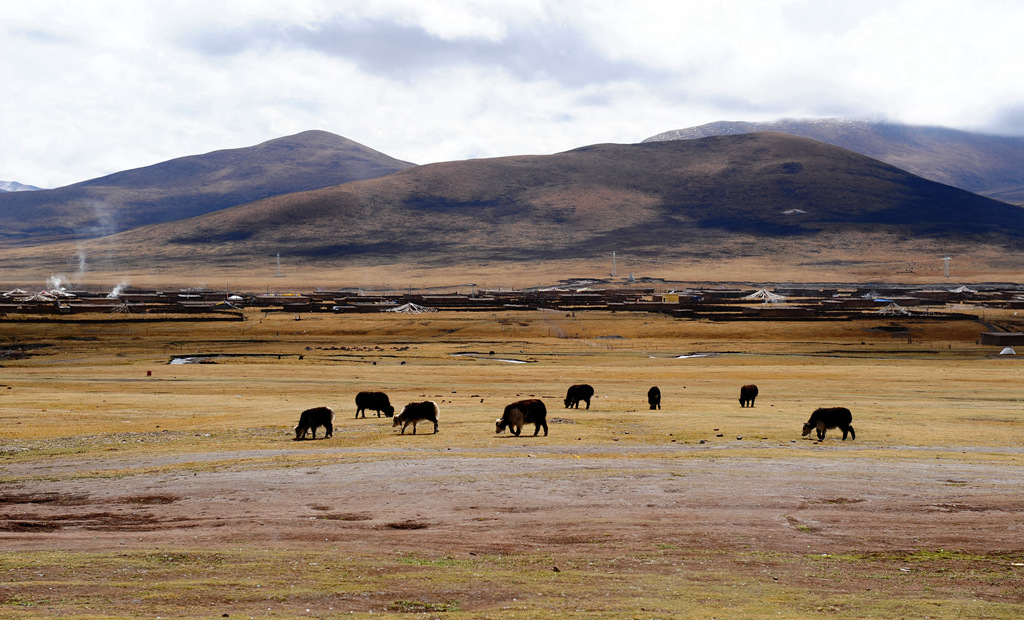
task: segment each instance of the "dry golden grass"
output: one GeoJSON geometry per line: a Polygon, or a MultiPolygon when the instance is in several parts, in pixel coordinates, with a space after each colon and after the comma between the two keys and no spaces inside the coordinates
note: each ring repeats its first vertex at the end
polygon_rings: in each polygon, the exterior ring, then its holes
{"type": "Polygon", "coordinates": [[[887,282],[932,287],[942,280],[945,266],[940,257],[952,254],[951,277],[957,282],[1022,282],[1022,270],[1016,254],[1001,247],[966,244],[955,246],[918,239],[908,244],[895,235],[844,233],[838,236],[821,236],[821,244],[829,248],[827,253],[803,242],[755,238],[737,234],[713,240],[717,245],[734,249],[732,256],[703,257],[696,246],[677,246],[684,254],[625,248],[617,252],[617,278],[608,278],[612,267],[611,252],[599,257],[514,261],[491,259],[463,261],[452,255],[450,265],[429,265],[416,258],[333,260],[328,263],[282,256],[280,272],[273,252],[257,255],[239,265],[223,259],[221,249],[206,250],[209,259],[194,265],[183,261],[189,252],[165,246],[163,260],[137,269],[118,260],[122,255],[140,252],[140,247],[115,240],[88,254],[88,272],[79,274],[80,248],[77,244],[41,246],[4,252],[8,260],[0,265],[10,288],[41,289],[50,275],[61,274],[86,290],[109,290],[121,282],[136,288],[166,290],[193,288],[254,292],[328,290],[358,287],[369,291],[437,288],[465,293],[475,289],[548,286],[566,279],[608,279],[613,286],[627,286],[626,276],[657,278],[665,283],[640,284],[660,292],[721,282],[747,282],[756,287],[766,283],[809,282],[887,282]]]}
{"type": "MultiPolygon", "coordinates": [[[[890,321],[816,323],[686,321],[645,314],[521,312],[402,315],[303,315],[251,312],[239,323],[0,323],[0,344],[42,344],[28,359],[4,361],[0,381],[0,453],[7,467],[0,480],[9,489],[29,489],[35,482],[68,486],[109,478],[125,494],[137,479],[253,471],[255,481],[287,470],[440,458],[453,449],[463,458],[539,458],[550,464],[581,457],[578,478],[615,471],[618,459],[639,457],[712,470],[722,460],[755,464],[833,461],[908,466],[930,462],[977,464],[1018,475],[1024,438],[1020,361],[976,344],[980,323],[905,320],[910,340],[873,329],[890,321]],[[397,405],[427,398],[440,402],[440,433],[400,438],[384,418],[353,419],[356,391],[383,388],[397,405]],[[550,436],[512,439],[494,434],[493,422],[507,402],[532,395],[548,403],[550,436]],[[853,410],[857,440],[841,442],[832,430],[823,445],[799,437],[800,426],[814,407],[840,404],[853,410]],[[333,439],[292,442],[292,428],[301,409],[326,403],[338,412],[333,439]],[[565,410],[560,403],[568,384],[585,381],[598,390],[590,410],[565,410]],[[755,409],[740,409],[738,386],[753,382],[761,388],[755,409]],[[649,412],[644,398],[650,384],[662,388],[663,410],[649,412]],[[178,354],[210,358],[213,364],[168,365],[178,354]]],[[[140,541],[111,551],[83,551],[69,543],[0,553],[0,617],[80,617],[337,616],[374,609],[374,617],[406,617],[411,611],[446,617],[808,617],[975,616],[1020,617],[1020,559],[1012,548],[973,553],[932,549],[826,555],[811,547],[818,526],[802,514],[787,517],[792,531],[808,537],[807,553],[767,551],[742,539],[695,546],[668,535],[640,543],[613,530],[577,540],[569,526],[562,545],[519,544],[471,554],[390,548],[357,550],[358,540],[332,547],[286,539],[160,545],[140,541]]],[[[986,319],[1012,323],[1014,316],[988,310],[986,319]]],[[[436,474],[442,483],[461,477],[454,471],[436,474]]],[[[325,512],[323,519],[365,518],[325,512]]],[[[622,464],[622,485],[634,474],[622,464]]],[[[416,535],[396,530],[399,542],[416,535]]],[[[18,533],[0,532],[17,543],[18,533]]]]}
{"type": "Polygon", "coordinates": [[[251,312],[243,323],[3,323],[0,328],[11,342],[46,344],[28,359],[6,362],[0,396],[0,423],[5,444],[115,433],[230,432],[230,441],[251,446],[278,445],[304,408],[326,404],[337,410],[337,427],[362,429],[358,435],[336,434],[335,445],[387,439],[390,431],[370,434],[365,421],[352,420],[354,393],[366,389],[387,390],[396,406],[427,398],[440,402],[443,433],[425,444],[484,449],[495,440],[487,430],[506,403],[521,397],[542,397],[551,417],[565,417],[561,402],[568,384],[588,381],[598,390],[590,413],[573,412],[577,427],[556,427],[548,442],[568,444],[584,433],[588,442],[621,441],[655,445],[673,441],[724,441],[716,433],[775,446],[797,438],[800,425],[817,406],[842,405],[853,410],[858,447],[925,446],[1020,446],[1024,441],[1024,421],[1020,417],[1019,362],[975,343],[982,326],[972,322],[906,321],[911,340],[873,329],[888,322],[803,323],[679,321],[659,315],[595,313],[446,313],[415,315],[303,315],[251,312]],[[762,390],[755,409],[738,408],[738,386],[753,382],[762,390]],[[660,386],[664,409],[648,413],[645,399],[648,386],[660,386]],[[216,363],[168,365],[173,356],[202,357],[216,363]],[[239,428],[260,430],[240,435],[239,428]]]}

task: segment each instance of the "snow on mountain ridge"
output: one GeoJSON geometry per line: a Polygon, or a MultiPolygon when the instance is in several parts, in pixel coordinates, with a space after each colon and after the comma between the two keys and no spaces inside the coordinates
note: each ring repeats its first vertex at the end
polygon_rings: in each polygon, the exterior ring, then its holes
{"type": "Polygon", "coordinates": [[[36,191],[42,189],[37,187],[9,181],[0,181],[0,192],[36,191]]]}

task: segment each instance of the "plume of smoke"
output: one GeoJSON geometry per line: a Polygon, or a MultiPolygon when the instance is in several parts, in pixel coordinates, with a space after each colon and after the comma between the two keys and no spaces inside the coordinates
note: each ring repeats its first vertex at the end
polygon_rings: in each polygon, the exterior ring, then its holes
{"type": "MultiPolygon", "coordinates": [[[[91,207],[94,217],[92,225],[79,229],[77,234],[84,239],[90,239],[112,235],[119,231],[119,223],[116,211],[112,210],[104,201],[88,201],[88,206],[91,207]]],[[[87,270],[87,256],[85,248],[79,243],[77,251],[78,270],[75,276],[77,282],[82,282],[87,270]]],[[[99,262],[103,262],[102,255],[99,262]]],[[[113,257],[112,253],[109,258],[113,257]]]]}
{"type": "Polygon", "coordinates": [[[92,209],[94,217],[94,223],[83,230],[85,238],[91,238],[107,236],[116,233],[119,229],[116,213],[112,211],[104,201],[90,201],[90,205],[92,209]]]}
{"type": "Polygon", "coordinates": [[[75,275],[75,282],[81,283],[83,280],[87,270],[87,263],[85,250],[79,247],[78,252],[78,269],[75,275]]]}
{"type": "Polygon", "coordinates": [[[119,298],[121,294],[128,285],[129,283],[126,281],[122,281],[115,286],[110,292],[107,296],[108,299],[115,299],[119,298]]]}
{"type": "Polygon", "coordinates": [[[46,285],[46,290],[55,291],[64,291],[65,289],[64,282],[65,284],[65,277],[62,275],[52,275],[48,277],[46,285]]]}

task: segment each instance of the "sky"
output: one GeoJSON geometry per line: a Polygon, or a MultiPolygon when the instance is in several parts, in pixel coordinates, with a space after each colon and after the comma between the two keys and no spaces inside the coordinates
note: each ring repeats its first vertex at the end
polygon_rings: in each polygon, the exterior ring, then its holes
{"type": "Polygon", "coordinates": [[[661,132],[723,120],[740,121],[840,117],[939,126],[1024,137],[1024,36],[1024,2],[1017,0],[375,0],[88,0],[0,0],[0,180],[52,188],[189,155],[249,146],[314,128],[335,133],[397,158],[419,164],[462,159],[559,152],[594,143],[634,143],[661,132]]]}

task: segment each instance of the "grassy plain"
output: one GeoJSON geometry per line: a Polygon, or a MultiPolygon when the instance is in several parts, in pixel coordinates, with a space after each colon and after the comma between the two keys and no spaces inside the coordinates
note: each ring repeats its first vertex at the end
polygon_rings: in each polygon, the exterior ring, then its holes
{"type": "MultiPolygon", "coordinates": [[[[819,322],[717,322],[676,320],[662,315],[595,312],[436,313],[416,315],[337,315],[251,312],[241,322],[65,321],[0,323],[0,349],[18,351],[0,364],[0,617],[331,617],[343,615],[462,617],[1020,617],[1024,612],[1024,547],[1021,536],[1024,428],[1021,361],[977,344],[981,322],[913,319],[819,322]],[[384,389],[396,406],[427,398],[440,403],[440,433],[400,437],[384,418],[353,419],[355,392],[384,389]],[[536,396],[548,404],[549,437],[495,435],[492,425],[505,403],[536,396]],[[800,427],[814,407],[844,405],[853,410],[857,441],[841,442],[833,430],[822,443],[800,437],[800,427]],[[298,442],[290,440],[300,410],[317,405],[332,406],[338,414],[332,439],[298,442]],[[591,382],[598,391],[590,410],[565,410],[560,403],[568,384],[591,382]],[[760,386],[755,408],[740,409],[737,391],[746,382],[760,386]],[[663,409],[649,412],[644,397],[651,384],[662,389],[663,409]],[[178,355],[210,363],[169,364],[178,355]]],[[[986,309],[984,319],[1015,329],[1013,313],[986,309]]]]}

